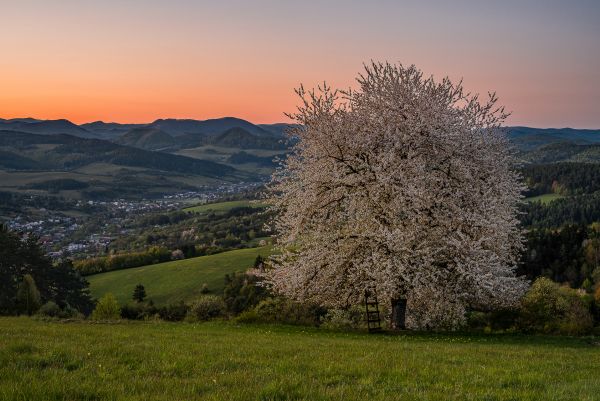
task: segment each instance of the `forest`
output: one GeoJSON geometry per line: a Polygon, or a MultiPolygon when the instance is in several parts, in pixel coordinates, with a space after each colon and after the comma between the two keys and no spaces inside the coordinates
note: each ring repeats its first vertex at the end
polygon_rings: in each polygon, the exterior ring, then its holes
{"type": "Polygon", "coordinates": [[[526,231],[526,250],[523,254],[519,271],[531,279],[542,275],[560,283],[567,283],[572,287],[590,290],[593,285],[600,282],[600,270],[597,265],[600,258],[599,225],[600,217],[600,165],[587,163],[557,163],[555,164],[529,165],[522,169],[523,177],[529,188],[525,196],[556,194],[562,196],[548,202],[534,201],[522,203],[521,222],[526,231]]]}

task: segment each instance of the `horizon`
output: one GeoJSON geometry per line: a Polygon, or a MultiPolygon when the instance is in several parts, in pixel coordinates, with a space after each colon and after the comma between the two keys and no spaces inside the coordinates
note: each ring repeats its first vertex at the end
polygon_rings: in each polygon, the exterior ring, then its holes
{"type": "MultiPolygon", "coordinates": [[[[41,119],[29,116],[27,117],[14,117],[8,118],[0,117],[0,120],[8,121],[13,120],[23,120],[30,119],[40,121],[67,121],[78,126],[95,123],[130,125],[148,125],[160,120],[188,120],[197,121],[220,120],[230,118],[243,120],[257,126],[262,125],[289,124],[296,124],[292,121],[277,121],[269,123],[259,123],[243,118],[228,115],[228,116],[205,118],[207,119],[189,118],[165,117],[156,118],[143,122],[128,122],[110,121],[96,120],[79,123],[73,121],[67,118],[45,119],[41,119]]],[[[527,125],[503,125],[502,128],[529,128],[545,130],[562,130],[566,129],[600,131],[600,127],[596,128],[582,128],[570,126],[561,127],[557,126],[544,127],[527,125]]]]}
{"type": "Polygon", "coordinates": [[[324,81],[338,88],[352,87],[363,63],[373,60],[416,65],[425,74],[439,80],[448,75],[454,82],[464,79],[465,90],[475,93],[497,92],[501,104],[512,113],[506,123],[511,126],[600,128],[600,3],[584,0],[571,3],[530,1],[487,4],[462,1],[449,4],[439,1],[427,3],[381,1],[374,5],[343,2],[286,3],[266,1],[251,5],[239,0],[216,4],[210,2],[110,1],[92,4],[66,0],[59,2],[28,1],[9,3],[3,9],[5,21],[0,28],[0,44],[7,56],[0,65],[0,109],[9,118],[32,114],[44,119],[66,118],[78,124],[101,120],[137,123],[162,117],[205,120],[228,114],[258,123],[289,122],[284,113],[294,111],[298,100],[293,90],[303,83],[309,89],[324,81]]]}

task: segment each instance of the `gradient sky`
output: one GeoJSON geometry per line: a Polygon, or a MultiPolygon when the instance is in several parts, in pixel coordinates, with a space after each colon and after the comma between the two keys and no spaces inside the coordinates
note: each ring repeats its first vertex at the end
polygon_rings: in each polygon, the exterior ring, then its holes
{"type": "Polygon", "coordinates": [[[302,83],[309,88],[324,80],[336,87],[350,87],[365,61],[374,60],[413,64],[436,77],[464,78],[465,87],[474,92],[496,91],[505,107],[513,113],[508,124],[548,127],[600,128],[600,1],[326,1],[194,1],[110,0],[96,1],[0,0],[0,117],[67,118],[78,123],[93,121],[149,122],[159,118],[208,118],[234,115],[258,123],[285,121],[284,111],[293,111],[297,102],[293,89],[302,83]]]}

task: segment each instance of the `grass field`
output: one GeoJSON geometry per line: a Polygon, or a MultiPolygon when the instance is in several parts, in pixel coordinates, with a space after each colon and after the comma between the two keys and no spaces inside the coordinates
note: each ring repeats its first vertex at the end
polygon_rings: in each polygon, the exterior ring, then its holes
{"type": "Polygon", "coordinates": [[[213,322],[201,324],[144,322],[109,324],[41,322],[26,318],[0,318],[0,399],[14,401],[63,400],[170,400],[441,400],[573,400],[586,401],[597,400],[600,393],[600,348],[581,339],[515,336],[477,336],[426,334],[396,335],[371,335],[359,333],[338,333],[309,328],[278,326],[239,326],[225,322],[213,322]]]}
{"type": "Polygon", "coordinates": [[[565,196],[558,194],[544,194],[538,196],[530,197],[525,199],[526,202],[540,202],[543,204],[547,204],[555,200],[563,198],[565,196]]]}
{"type": "Polygon", "coordinates": [[[153,300],[157,304],[161,304],[183,300],[188,300],[199,295],[202,286],[205,282],[211,292],[221,293],[224,285],[224,275],[238,271],[244,271],[252,266],[257,255],[267,256],[270,251],[269,247],[236,250],[213,255],[168,262],[158,264],[103,273],[86,277],[90,283],[91,292],[94,297],[98,298],[108,292],[113,293],[122,306],[130,301],[134,287],[138,284],[144,284],[149,299],[153,300]]]}
{"type": "Polygon", "coordinates": [[[184,208],[183,211],[187,212],[202,213],[211,212],[219,213],[223,213],[228,211],[234,208],[240,207],[244,207],[263,208],[264,205],[247,200],[241,200],[237,201],[231,201],[212,203],[205,204],[184,208]]]}

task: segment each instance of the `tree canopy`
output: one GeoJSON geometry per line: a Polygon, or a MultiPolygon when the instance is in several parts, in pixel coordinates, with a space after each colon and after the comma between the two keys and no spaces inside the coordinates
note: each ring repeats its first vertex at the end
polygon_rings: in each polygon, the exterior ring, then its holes
{"type": "Polygon", "coordinates": [[[317,302],[324,305],[343,307],[359,301],[366,290],[375,290],[380,299],[406,298],[408,302],[408,324],[413,327],[455,326],[463,321],[466,307],[490,308],[515,304],[526,288],[526,282],[514,274],[522,244],[522,235],[518,226],[518,205],[523,187],[501,125],[507,115],[493,94],[484,102],[464,91],[462,85],[446,78],[439,82],[426,77],[414,66],[371,63],[358,78],[358,90],[336,91],[325,85],[314,91],[296,90],[303,101],[296,114],[290,115],[299,125],[289,133],[296,141],[291,154],[274,175],[270,187],[271,202],[277,214],[274,220],[278,252],[267,278],[274,290],[296,299],[317,302]]]}

